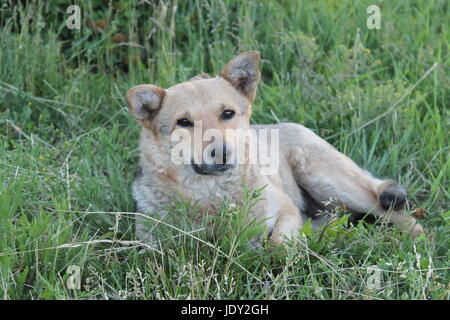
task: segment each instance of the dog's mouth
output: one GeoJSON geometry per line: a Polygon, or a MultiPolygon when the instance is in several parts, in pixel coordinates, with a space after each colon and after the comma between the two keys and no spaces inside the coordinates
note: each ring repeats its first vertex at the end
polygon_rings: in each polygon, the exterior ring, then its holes
{"type": "Polygon", "coordinates": [[[233,165],[229,164],[198,164],[192,163],[193,170],[197,173],[199,174],[206,175],[220,175],[227,171],[229,169],[233,167],[233,165]]]}

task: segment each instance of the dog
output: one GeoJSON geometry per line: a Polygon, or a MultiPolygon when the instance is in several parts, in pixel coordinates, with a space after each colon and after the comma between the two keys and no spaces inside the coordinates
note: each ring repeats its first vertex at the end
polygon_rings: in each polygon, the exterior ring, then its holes
{"type": "MultiPolygon", "coordinates": [[[[262,198],[251,210],[247,217],[247,221],[262,220],[272,242],[281,243],[296,236],[308,217],[319,221],[318,211],[342,205],[353,215],[369,214],[378,217],[384,217],[403,232],[411,233],[414,237],[425,231],[414,218],[403,214],[407,193],[400,184],[391,180],[382,180],[374,177],[309,129],[299,124],[291,123],[282,123],[270,125],[250,125],[252,106],[260,79],[260,52],[254,51],[240,54],[226,64],[217,76],[210,79],[205,73],[166,89],[151,85],[139,85],[128,91],[126,98],[131,113],[142,126],[140,138],[140,164],[132,189],[138,212],[143,214],[156,213],[164,215],[173,202],[175,194],[186,200],[192,199],[205,214],[214,214],[223,203],[224,197],[242,204],[245,187],[261,190],[262,198]],[[235,130],[247,130],[256,142],[245,141],[245,146],[259,142],[258,133],[264,130],[275,130],[278,134],[278,141],[263,142],[268,150],[275,142],[278,146],[277,169],[270,174],[261,174],[262,165],[248,162],[249,151],[244,152],[242,163],[236,163],[236,143],[232,142],[226,133],[235,130]],[[225,138],[206,141],[195,136],[195,131],[201,127],[202,132],[213,129],[225,138]],[[173,151],[181,144],[191,155],[182,163],[174,161],[173,151]],[[182,143],[172,138],[176,131],[182,131],[181,135],[190,139],[182,143]]],[[[151,236],[145,216],[139,215],[136,221],[136,232],[139,239],[150,240],[151,236]]]]}

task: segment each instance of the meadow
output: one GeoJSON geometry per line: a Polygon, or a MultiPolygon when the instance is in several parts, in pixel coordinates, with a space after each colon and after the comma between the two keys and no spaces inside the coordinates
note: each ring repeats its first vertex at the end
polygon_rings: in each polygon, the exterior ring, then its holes
{"type": "Polygon", "coordinates": [[[205,0],[175,1],[74,1],[81,8],[81,29],[68,29],[66,9],[73,1],[50,1],[2,1],[0,5],[0,298],[5,299],[449,299],[450,286],[449,257],[449,156],[450,4],[447,0],[343,1],[205,0]],[[249,250],[246,243],[257,230],[256,226],[242,227],[241,219],[260,196],[250,190],[243,206],[226,202],[213,219],[216,231],[192,224],[187,212],[192,203],[177,202],[173,211],[178,224],[154,221],[162,242],[151,250],[136,240],[133,221],[136,216],[130,188],[137,167],[139,126],[128,112],[124,96],[128,89],[147,82],[165,88],[203,72],[214,75],[237,53],[258,49],[262,56],[262,80],[253,108],[253,123],[297,122],[307,126],[375,175],[400,181],[409,192],[406,214],[419,216],[428,233],[414,240],[381,222],[373,224],[361,223],[349,226],[346,212],[334,212],[333,222],[325,228],[314,232],[307,223],[299,237],[280,252],[267,247],[249,250]],[[381,29],[368,29],[366,7],[375,4],[381,8],[381,29]],[[72,266],[80,268],[80,289],[69,288],[72,266]]]}

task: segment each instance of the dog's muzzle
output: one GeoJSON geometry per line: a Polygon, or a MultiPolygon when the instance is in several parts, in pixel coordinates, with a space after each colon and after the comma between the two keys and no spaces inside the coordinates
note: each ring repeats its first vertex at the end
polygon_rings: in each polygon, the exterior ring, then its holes
{"type": "Polygon", "coordinates": [[[192,163],[193,170],[197,173],[199,174],[208,175],[220,175],[222,174],[229,169],[233,167],[233,165],[229,164],[196,164],[192,163]]]}
{"type": "Polygon", "coordinates": [[[218,175],[222,174],[229,169],[233,167],[233,164],[230,163],[232,154],[224,143],[220,148],[215,147],[210,151],[208,159],[213,163],[207,164],[208,163],[202,164],[197,164],[192,161],[192,166],[194,171],[199,174],[208,175],[218,175]]]}

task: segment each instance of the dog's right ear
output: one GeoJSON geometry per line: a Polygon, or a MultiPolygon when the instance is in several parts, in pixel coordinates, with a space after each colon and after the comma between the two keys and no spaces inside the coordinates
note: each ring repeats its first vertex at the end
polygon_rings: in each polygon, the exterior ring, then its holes
{"type": "Polygon", "coordinates": [[[141,121],[147,120],[151,120],[155,116],[157,112],[160,108],[165,94],[165,90],[156,86],[152,85],[139,85],[129,90],[126,97],[129,107],[130,113],[137,119],[141,121]]]}

